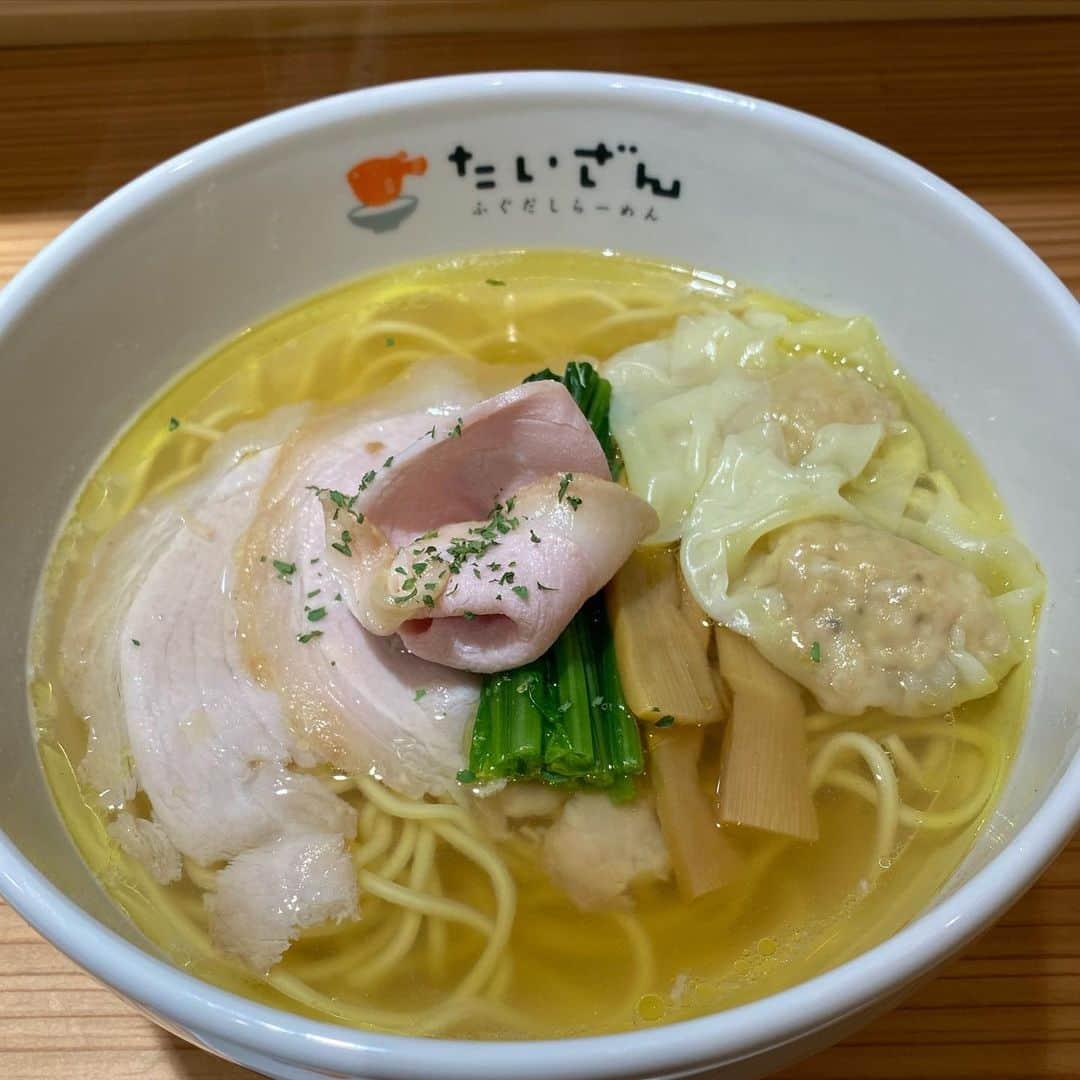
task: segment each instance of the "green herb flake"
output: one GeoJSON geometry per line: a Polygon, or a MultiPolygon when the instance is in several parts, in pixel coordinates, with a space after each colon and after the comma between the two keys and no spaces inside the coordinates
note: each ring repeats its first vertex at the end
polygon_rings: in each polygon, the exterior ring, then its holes
{"type": "Polygon", "coordinates": [[[557,587],[549,587],[538,581],[537,580],[536,585],[537,589],[541,591],[559,591],[557,587]]]}
{"type": "Polygon", "coordinates": [[[522,585],[516,585],[512,587],[512,591],[523,600],[527,599],[528,595],[528,588],[522,585]]]}
{"type": "Polygon", "coordinates": [[[557,500],[562,502],[566,494],[569,484],[574,480],[574,474],[569,472],[562,475],[559,486],[557,500]]]}
{"type": "Polygon", "coordinates": [[[391,455],[387,458],[383,464],[383,469],[388,468],[392,466],[395,457],[391,455]]]}
{"type": "Polygon", "coordinates": [[[476,617],[475,613],[468,611],[463,611],[462,617],[467,621],[473,621],[476,617]]]}
{"type": "Polygon", "coordinates": [[[391,336],[387,336],[385,339],[385,346],[391,347],[395,345],[395,338],[391,336]]]}
{"type": "Polygon", "coordinates": [[[566,502],[571,506],[572,510],[576,512],[582,503],[582,498],[575,496],[569,494],[566,498],[566,502]]]}
{"type": "Polygon", "coordinates": [[[306,594],[306,598],[310,599],[318,594],[322,591],[321,588],[317,588],[311,591],[306,594]]]}
{"type": "Polygon", "coordinates": [[[342,595],[339,591],[337,594],[335,594],[334,600],[339,602],[343,599],[342,595]]]}
{"type": "Polygon", "coordinates": [[[495,287],[503,287],[506,285],[506,281],[494,278],[485,279],[485,284],[495,287]]]}
{"type": "Polygon", "coordinates": [[[459,438],[462,436],[463,426],[463,422],[461,417],[458,417],[456,422],[448,434],[447,438],[459,438]]]}
{"type": "Polygon", "coordinates": [[[456,775],[457,781],[462,784],[470,784],[475,782],[476,776],[472,770],[468,769],[461,769],[456,775]]]}
{"type": "Polygon", "coordinates": [[[283,579],[287,578],[291,575],[295,574],[296,570],[296,564],[276,559],[272,563],[273,567],[277,570],[283,579]]]}
{"type": "Polygon", "coordinates": [[[347,543],[337,542],[332,542],[331,547],[347,557],[352,557],[352,552],[351,548],[347,543]]]}
{"type": "Polygon", "coordinates": [[[318,497],[326,496],[335,508],[332,520],[336,521],[343,510],[350,515],[361,525],[364,520],[364,514],[354,509],[354,505],[359,497],[359,491],[351,496],[347,496],[342,492],[335,489],[322,488],[314,485],[309,485],[307,489],[311,491],[318,497]]]}
{"type": "Polygon", "coordinates": [[[168,429],[170,432],[176,430],[180,425],[180,421],[175,417],[170,417],[168,424],[168,429]]]}
{"type": "Polygon", "coordinates": [[[541,542],[541,538],[536,534],[534,530],[530,529],[530,538],[531,542],[538,544],[541,542]]]}
{"type": "Polygon", "coordinates": [[[809,656],[811,663],[820,664],[821,660],[821,647],[819,641],[814,641],[811,646],[809,652],[809,656]]]}
{"type": "Polygon", "coordinates": [[[319,607],[309,611],[307,617],[309,621],[314,622],[320,621],[326,616],[327,612],[326,607],[319,607]]]}
{"type": "Polygon", "coordinates": [[[138,647],[142,646],[140,640],[133,638],[132,637],[131,641],[134,646],[138,647]]]}
{"type": "Polygon", "coordinates": [[[320,630],[312,630],[298,635],[297,636],[297,641],[302,644],[306,644],[315,639],[322,636],[323,632],[320,630]]]}
{"type": "Polygon", "coordinates": [[[664,715],[657,720],[655,726],[658,728],[666,728],[672,726],[675,722],[674,716],[670,715],[664,715]]]}
{"type": "Polygon", "coordinates": [[[428,593],[424,593],[421,597],[422,602],[427,608],[432,609],[434,606],[434,598],[428,593]]]}
{"type": "Polygon", "coordinates": [[[375,480],[376,476],[375,470],[368,470],[363,476],[359,485],[359,490],[364,491],[375,480]]]}
{"type": "Polygon", "coordinates": [[[424,698],[428,692],[426,688],[419,688],[415,693],[414,697],[414,701],[418,702],[424,698]]]}

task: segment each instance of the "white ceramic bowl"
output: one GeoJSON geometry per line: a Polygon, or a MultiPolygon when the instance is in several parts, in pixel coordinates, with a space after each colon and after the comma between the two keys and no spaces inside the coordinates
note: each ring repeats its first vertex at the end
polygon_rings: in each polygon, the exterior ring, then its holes
{"type": "Polygon", "coordinates": [[[154,169],[90,211],[0,292],[0,459],[5,465],[0,504],[6,611],[0,630],[4,717],[0,751],[0,892],[47,938],[166,1027],[209,1049],[276,1077],[568,1078],[688,1076],[716,1066],[723,1077],[755,1077],[833,1042],[882,1009],[994,919],[1047,864],[1080,820],[1080,763],[1075,756],[1080,692],[1080,503],[1075,482],[1080,450],[1080,309],[1055,276],[1003,226],[942,181],[878,145],[808,116],[723,91],[635,77],[560,72],[479,75],[394,85],[343,95],[274,115],[212,140],[154,169]],[[690,1022],[621,1035],[538,1044],[449,1042],[378,1035],[314,1022],[224,993],[164,964],[107,902],[59,824],[37,763],[25,701],[25,643],[37,578],[56,528],[87,469],[126,420],[180,367],[286,304],[395,261],[455,251],[529,246],[611,248],[698,264],[836,310],[870,313],[900,361],[972,439],[1050,578],[1029,724],[1005,793],[975,849],[930,910],[882,945],[816,979],[759,1002],[690,1022]],[[399,152],[418,158],[397,192],[383,168],[358,180],[362,201],[345,181],[354,163],[399,152]]]}

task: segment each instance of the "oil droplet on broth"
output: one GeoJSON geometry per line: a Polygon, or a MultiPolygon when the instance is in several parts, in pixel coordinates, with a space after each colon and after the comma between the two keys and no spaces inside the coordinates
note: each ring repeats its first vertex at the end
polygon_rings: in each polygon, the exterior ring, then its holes
{"type": "Polygon", "coordinates": [[[637,1003],[637,1013],[640,1019],[648,1023],[654,1023],[662,1019],[667,1010],[667,1002],[659,994],[651,993],[642,996],[637,1003]]]}

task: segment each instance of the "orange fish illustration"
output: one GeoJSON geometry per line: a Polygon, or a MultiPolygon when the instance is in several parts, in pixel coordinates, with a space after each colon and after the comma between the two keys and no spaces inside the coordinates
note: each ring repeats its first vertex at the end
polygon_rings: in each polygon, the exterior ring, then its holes
{"type": "Polygon", "coordinates": [[[401,196],[404,177],[408,175],[424,175],[427,169],[427,159],[422,156],[410,158],[403,149],[391,157],[369,158],[355,165],[347,174],[347,180],[358,200],[367,207],[385,206],[401,196]]]}

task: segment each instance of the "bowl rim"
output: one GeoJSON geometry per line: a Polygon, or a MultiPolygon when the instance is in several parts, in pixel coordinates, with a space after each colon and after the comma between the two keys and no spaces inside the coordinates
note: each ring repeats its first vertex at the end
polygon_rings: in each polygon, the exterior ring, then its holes
{"type": "MultiPolygon", "coordinates": [[[[434,1075],[461,1080],[504,1077],[510,1070],[522,1080],[560,1075],[584,1078],[624,1075],[629,1061],[635,1075],[735,1060],[781,1046],[863,1010],[900,989],[963,946],[1020,895],[1066,843],[1080,821],[1080,753],[1073,758],[1029,822],[987,864],[951,895],[883,942],[835,968],[766,998],[695,1019],[614,1034],[552,1040],[486,1041],[437,1039],[382,1033],[316,1021],[221,990],[149,954],[97,921],[59,890],[0,831],[0,894],[40,933],[88,971],[131,1000],[189,1030],[213,1049],[236,1053],[249,1049],[274,1061],[355,1074],[399,1078],[434,1075]]],[[[745,117],[774,131],[807,137],[851,164],[909,190],[921,188],[993,248],[994,255],[1030,281],[1080,346],[1080,306],[1058,277],[1002,223],[945,181],[878,143],[808,114],[741,94],[685,82],[614,73],[545,70],[495,72],[421,79],[350,91],[273,113],[207,140],[149,170],[96,205],[33,258],[0,293],[0,339],[50,280],[134,214],[233,159],[294,135],[377,110],[409,107],[452,98],[462,105],[492,98],[597,104],[612,100],[645,106],[688,104],[745,117]]]]}

